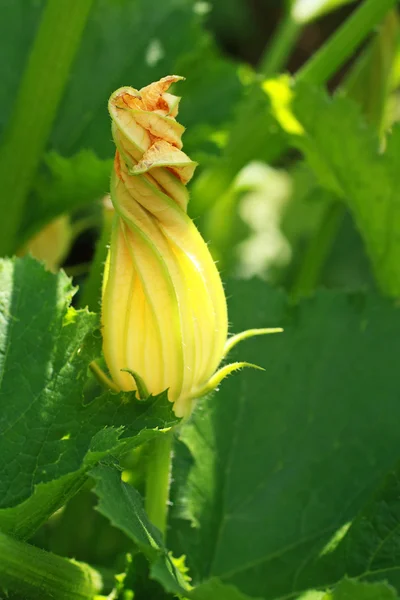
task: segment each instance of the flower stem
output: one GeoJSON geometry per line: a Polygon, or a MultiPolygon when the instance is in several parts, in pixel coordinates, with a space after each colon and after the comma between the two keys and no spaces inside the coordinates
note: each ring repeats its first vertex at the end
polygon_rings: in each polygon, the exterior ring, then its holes
{"type": "Polygon", "coordinates": [[[166,531],[171,473],[172,443],[174,432],[170,431],[159,436],[153,441],[151,446],[147,464],[146,487],[145,508],[150,520],[161,532],[165,538],[166,531]]]}
{"type": "Polygon", "coordinates": [[[57,556],[25,543],[4,534],[0,532],[0,588],[20,597],[42,600],[49,600],[55,598],[59,600],[90,600],[101,590],[102,584],[100,575],[93,569],[84,563],[80,563],[57,556]]]}
{"type": "Polygon", "coordinates": [[[300,70],[296,75],[296,81],[302,80],[318,84],[325,83],[351,56],[374,27],[381,22],[386,14],[397,2],[397,0],[366,0],[344,23],[321,48],[300,70]]]}
{"type": "Polygon", "coordinates": [[[0,255],[12,253],[18,245],[17,235],[21,222],[25,203],[49,136],[68,78],[71,65],[76,53],[90,10],[93,0],[48,0],[28,60],[19,88],[11,121],[0,152],[0,186],[4,200],[7,204],[7,218],[0,219],[0,255]]]}

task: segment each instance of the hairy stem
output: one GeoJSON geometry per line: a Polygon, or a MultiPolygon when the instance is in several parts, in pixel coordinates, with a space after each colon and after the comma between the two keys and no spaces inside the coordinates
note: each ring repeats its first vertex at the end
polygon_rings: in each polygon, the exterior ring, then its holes
{"type": "Polygon", "coordinates": [[[27,597],[31,599],[49,600],[55,598],[59,600],[88,600],[101,590],[102,584],[100,575],[88,565],[60,557],[0,533],[0,587],[7,592],[22,598],[27,597]]]}
{"type": "Polygon", "coordinates": [[[157,437],[152,443],[147,465],[146,485],[145,508],[150,520],[162,533],[165,537],[166,530],[171,473],[171,464],[172,450],[173,432],[171,431],[157,437]]]}

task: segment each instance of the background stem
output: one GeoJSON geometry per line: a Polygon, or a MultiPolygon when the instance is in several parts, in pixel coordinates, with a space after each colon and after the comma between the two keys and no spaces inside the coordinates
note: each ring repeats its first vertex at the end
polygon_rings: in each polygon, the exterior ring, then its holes
{"type": "Polygon", "coordinates": [[[258,67],[258,71],[267,77],[271,77],[285,68],[287,61],[294,47],[302,29],[302,25],[293,20],[290,10],[282,20],[274,33],[271,41],[268,45],[262,57],[258,67]]]}
{"type": "Polygon", "coordinates": [[[146,485],[145,508],[150,520],[162,533],[165,537],[168,509],[168,504],[171,473],[171,460],[173,433],[171,431],[157,437],[152,443],[147,464],[146,485]]]}
{"type": "Polygon", "coordinates": [[[294,299],[312,293],[319,279],[320,274],[329,255],[346,212],[346,208],[344,204],[334,199],[327,206],[325,214],[322,219],[320,227],[309,243],[292,289],[292,296],[294,299]]]}
{"type": "Polygon", "coordinates": [[[25,203],[49,136],[67,81],[70,68],[77,51],[93,0],[48,0],[19,88],[10,125],[0,151],[0,174],[1,204],[4,211],[7,206],[7,218],[0,219],[0,255],[13,253],[18,247],[17,235],[21,222],[25,203]]]}
{"type": "Polygon", "coordinates": [[[397,2],[397,0],[366,0],[345,22],[331,37],[323,46],[299,71],[296,76],[297,81],[303,80],[317,84],[321,84],[329,80],[334,73],[348,60],[374,27],[383,19],[386,14],[397,2]]]}

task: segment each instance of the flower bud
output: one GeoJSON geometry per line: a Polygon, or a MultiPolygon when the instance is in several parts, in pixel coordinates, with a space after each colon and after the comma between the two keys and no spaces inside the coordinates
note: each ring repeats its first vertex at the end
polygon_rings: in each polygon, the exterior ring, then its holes
{"type": "Polygon", "coordinates": [[[205,393],[228,372],[244,364],[239,363],[224,368],[216,375],[216,370],[223,357],[227,338],[227,311],[224,291],[219,274],[206,244],[187,213],[188,195],[186,185],[192,176],[196,165],[182,150],[183,126],[176,121],[179,98],[167,92],[170,85],[182,78],[171,75],[138,91],[129,87],[120,88],[110,97],[109,106],[116,151],[111,187],[111,198],[116,212],[103,286],[102,314],[104,355],[114,384],[121,390],[139,389],[144,385],[152,395],[167,389],[177,417],[190,414],[193,399],[205,393]]]}
{"type": "Polygon", "coordinates": [[[70,220],[68,216],[62,215],[49,223],[33,237],[27,243],[17,254],[24,255],[29,253],[38,260],[43,261],[47,269],[55,273],[65,259],[70,249],[73,239],[73,232],[70,220]]]}

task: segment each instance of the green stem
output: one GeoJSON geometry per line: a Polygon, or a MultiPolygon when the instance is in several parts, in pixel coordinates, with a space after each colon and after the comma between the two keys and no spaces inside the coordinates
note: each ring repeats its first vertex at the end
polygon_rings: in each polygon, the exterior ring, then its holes
{"type": "Polygon", "coordinates": [[[268,78],[281,71],[284,68],[302,29],[302,25],[293,20],[290,10],[279,24],[261,59],[258,71],[268,78]]]}
{"type": "Polygon", "coordinates": [[[374,27],[383,19],[386,14],[397,2],[397,0],[366,0],[345,22],[322,47],[300,70],[296,75],[296,80],[299,81],[303,80],[317,84],[325,83],[351,56],[374,27]]]}
{"type": "Polygon", "coordinates": [[[60,600],[91,600],[95,594],[101,590],[102,584],[100,575],[88,565],[63,558],[17,540],[0,532],[0,589],[5,590],[20,597],[41,600],[48,600],[56,598],[60,600]]]}
{"type": "Polygon", "coordinates": [[[48,0],[39,27],[20,85],[12,118],[0,152],[0,185],[3,209],[7,206],[7,218],[0,219],[0,255],[14,252],[18,244],[17,238],[25,203],[44,150],[67,82],[70,69],[78,48],[93,0],[48,0]]]}
{"type": "Polygon", "coordinates": [[[336,200],[331,200],[328,205],[320,227],[316,234],[312,239],[308,246],[302,263],[293,286],[291,294],[294,299],[311,294],[314,290],[323,267],[329,255],[346,211],[344,204],[336,200]]]}
{"type": "Polygon", "coordinates": [[[167,520],[171,472],[171,455],[172,451],[173,431],[158,436],[152,443],[147,465],[146,485],[145,508],[150,520],[162,533],[165,537],[167,520]]]}

